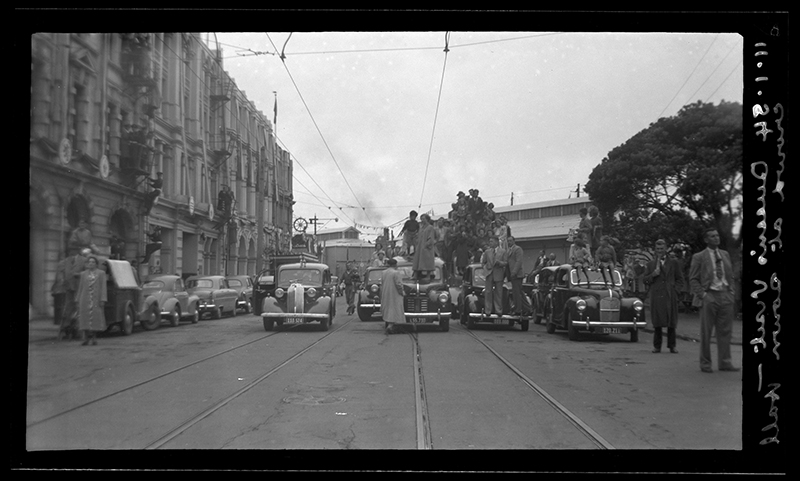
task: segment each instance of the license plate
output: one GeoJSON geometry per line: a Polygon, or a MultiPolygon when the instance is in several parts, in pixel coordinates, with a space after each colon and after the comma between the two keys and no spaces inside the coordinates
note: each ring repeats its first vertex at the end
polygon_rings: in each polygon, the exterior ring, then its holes
{"type": "Polygon", "coordinates": [[[288,317],[290,318],[286,318],[285,323],[290,324],[294,324],[303,323],[302,318],[296,317],[288,317]]]}
{"type": "Polygon", "coordinates": [[[503,319],[497,318],[493,320],[494,324],[504,324],[507,322],[503,319]]]}
{"type": "Polygon", "coordinates": [[[601,328],[601,333],[606,334],[622,334],[623,332],[622,328],[610,327],[605,327],[601,328]]]}
{"type": "Polygon", "coordinates": [[[427,322],[425,318],[415,317],[411,317],[408,322],[413,323],[425,323],[427,322]]]}

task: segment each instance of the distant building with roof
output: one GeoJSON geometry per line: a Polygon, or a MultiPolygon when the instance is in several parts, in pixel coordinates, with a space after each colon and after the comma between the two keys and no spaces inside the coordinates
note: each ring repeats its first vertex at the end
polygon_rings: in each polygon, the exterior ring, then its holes
{"type": "Polygon", "coordinates": [[[540,251],[545,250],[546,254],[555,253],[559,263],[567,263],[570,244],[567,240],[570,229],[577,228],[580,220],[579,212],[581,208],[588,208],[592,203],[588,197],[578,197],[567,199],[561,199],[508,206],[495,207],[494,211],[497,216],[502,215],[507,219],[511,232],[517,243],[524,251],[523,267],[526,274],[532,270],[540,251]]]}
{"type": "Polygon", "coordinates": [[[340,228],[319,230],[316,234],[317,243],[322,243],[329,240],[338,239],[359,239],[361,232],[353,226],[349,226],[340,228]]]}

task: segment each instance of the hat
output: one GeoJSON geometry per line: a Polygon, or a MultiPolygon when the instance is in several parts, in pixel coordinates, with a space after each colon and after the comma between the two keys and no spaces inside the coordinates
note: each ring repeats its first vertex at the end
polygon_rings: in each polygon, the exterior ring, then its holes
{"type": "Polygon", "coordinates": [[[397,264],[397,260],[393,258],[391,258],[387,260],[386,263],[388,266],[396,266],[397,264]]]}
{"type": "Polygon", "coordinates": [[[463,191],[459,191],[457,195],[457,197],[461,197],[465,196],[465,193],[463,191]]]}

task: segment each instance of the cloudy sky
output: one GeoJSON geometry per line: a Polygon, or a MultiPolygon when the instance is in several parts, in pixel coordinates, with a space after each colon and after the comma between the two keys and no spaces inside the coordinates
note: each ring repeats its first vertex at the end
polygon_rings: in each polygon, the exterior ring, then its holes
{"type": "Polygon", "coordinates": [[[357,225],[367,239],[372,239],[384,225],[392,228],[396,236],[409,210],[434,211],[434,217],[447,214],[458,192],[478,188],[483,199],[500,206],[525,203],[567,198],[586,183],[593,168],[613,149],[661,117],[675,115],[682,106],[698,100],[717,103],[721,100],[742,102],[742,37],[734,33],[599,33],[442,31],[438,32],[351,32],[207,33],[202,39],[222,49],[224,67],[259,110],[271,119],[277,91],[277,142],[294,157],[295,217],[321,217],[320,229],[357,225]]]}

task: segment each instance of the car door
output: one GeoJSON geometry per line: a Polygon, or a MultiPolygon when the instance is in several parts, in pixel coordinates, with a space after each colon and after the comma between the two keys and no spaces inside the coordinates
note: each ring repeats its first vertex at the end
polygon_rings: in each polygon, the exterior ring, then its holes
{"type": "Polygon", "coordinates": [[[175,279],[173,295],[177,300],[181,310],[181,314],[185,316],[189,313],[188,298],[189,296],[187,291],[181,278],[175,279]]]}

